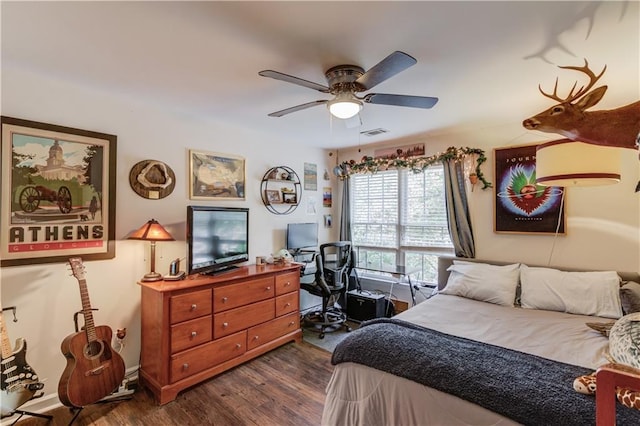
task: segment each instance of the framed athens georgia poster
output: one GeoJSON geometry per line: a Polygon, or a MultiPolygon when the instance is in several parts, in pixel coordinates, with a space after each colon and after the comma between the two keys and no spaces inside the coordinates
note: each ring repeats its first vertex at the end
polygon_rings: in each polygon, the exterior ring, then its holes
{"type": "Polygon", "coordinates": [[[69,257],[81,255],[84,260],[109,259],[115,257],[116,140],[116,136],[96,132],[2,116],[1,161],[0,244],[1,266],[10,266],[54,262],[66,262],[69,257]]]}
{"type": "Polygon", "coordinates": [[[496,182],[495,188],[494,209],[495,214],[494,231],[499,233],[565,234],[564,187],[553,187],[543,186],[536,183],[536,145],[527,145],[494,149],[495,178],[496,182]]]}

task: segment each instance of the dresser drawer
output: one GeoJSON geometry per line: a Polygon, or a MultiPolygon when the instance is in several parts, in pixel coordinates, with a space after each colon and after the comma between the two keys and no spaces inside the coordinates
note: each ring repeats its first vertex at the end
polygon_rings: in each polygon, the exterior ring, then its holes
{"type": "Polygon", "coordinates": [[[170,323],[173,324],[184,321],[211,314],[212,312],[212,289],[206,289],[177,295],[170,298],[170,323]]]}
{"type": "Polygon", "coordinates": [[[212,315],[207,315],[207,316],[184,322],[171,326],[171,352],[172,354],[206,342],[210,341],[212,336],[212,315]]]}
{"type": "Polygon", "coordinates": [[[262,300],[274,297],[275,293],[275,282],[273,276],[250,280],[243,282],[220,287],[214,289],[214,312],[220,312],[235,308],[262,300]]]}
{"type": "Polygon", "coordinates": [[[300,276],[298,271],[280,274],[276,275],[275,280],[276,291],[275,294],[280,295],[294,291],[298,290],[300,286],[299,282],[300,276]]]}
{"type": "Polygon", "coordinates": [[[220,313],[214,315],[214,340],[222,337],[261,323],[271,320],[275,317],[275,299],[271,299],[245,306],[220,313]]]}
{"type": "Polygon", "coordinates": [[[298,310],[299,304],[299,292],[296,291],[279,296],[275,297],[275,317],[281,316],[285,314],[293,312],[298,310]]]}
{"type": "Polygon", "coordinates": [[[255,348],[261,345],[300,328],[300,321],[299,314],[296,312],[253,327],[248,330],[247,341],[247,350],[255,348]]]}
{"type": "Polygon", "coordinates": [[[213,341],[185,351],[171,357],[170,380],[172,383],[190,376],[196,373],[221,363],[239,356],[246,352],[246,330],[232,335],[228,336],[219,340],[213,341]]]}

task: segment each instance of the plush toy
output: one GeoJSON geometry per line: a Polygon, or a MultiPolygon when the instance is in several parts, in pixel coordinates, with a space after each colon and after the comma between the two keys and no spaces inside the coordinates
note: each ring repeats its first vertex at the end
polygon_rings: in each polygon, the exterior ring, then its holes
{"type": "MultiPolygon", "coordinates": [[[[640,369],[640,313],[634,313],[624,316],[615,322],[609,331],[609,344],[608,357],[611,362],[629,366],[640,369]]],[[[596,372],[576,378],[573,383],[573,389],[582,394],[593,395],[596,391],[596,372]]],[[[630,408],[640,409],[640,392],[616,387],[616,394],[617,400],[622,404],[630,408]]]]}

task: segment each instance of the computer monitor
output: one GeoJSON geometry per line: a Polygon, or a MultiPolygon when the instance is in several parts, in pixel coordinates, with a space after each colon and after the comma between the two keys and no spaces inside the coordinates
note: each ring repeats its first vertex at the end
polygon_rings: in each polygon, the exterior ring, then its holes
{"type": "Polygon", "coordinates": [[[292,223],[287,225],[286,246],[289,251],[293,254],[296,254],[304,250],[316,250],[318,243],[318,223],[292,223]]]}

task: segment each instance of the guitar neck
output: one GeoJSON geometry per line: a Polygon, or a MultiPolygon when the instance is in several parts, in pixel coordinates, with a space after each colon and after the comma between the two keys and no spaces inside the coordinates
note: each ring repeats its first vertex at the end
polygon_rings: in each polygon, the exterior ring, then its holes
{"type": "Polygon", "coordinates": [[[84,318],[85,328],[86,335],[89,342],[96,341],[97,339],[94,320],[93,317],[86,280],[78,278],[78,282],[80,287],[80,291],[82,304],[82,310],[84,318]]]}
{"type": "Polygon", "coordinates": [[[0,312],[0,319],[1,343],[0,341],[1,349],[1,353],[2,359],[8,359],[12,354],[12,350],[11,345],[6,328],[2,312],[0,312]]]}

